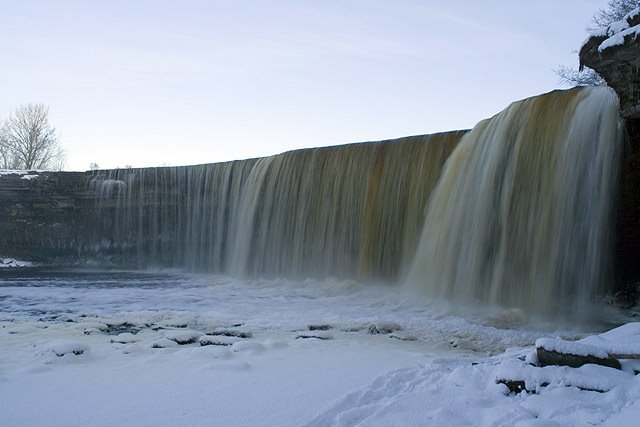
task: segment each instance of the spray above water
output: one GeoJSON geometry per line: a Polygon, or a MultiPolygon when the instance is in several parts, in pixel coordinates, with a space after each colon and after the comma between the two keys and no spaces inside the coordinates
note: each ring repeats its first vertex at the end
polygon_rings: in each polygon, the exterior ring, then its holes
{"type": "Polygon", "coordinates": [[[612,206],[616,192],[617,172],[623,137],[616,96],[609,88],[597,87],[551,93],[515,103],[494,117],[480,123],[463,138],[449,159],[429,202],[422,235],[407,281],[411,286],[426,290],[431,295],[465,303],[481,303],[523,308],[541,314],[562,314],[568,317],[579,317],[592,297],[613,282],[611,271],[613,215],[612,206]]]}

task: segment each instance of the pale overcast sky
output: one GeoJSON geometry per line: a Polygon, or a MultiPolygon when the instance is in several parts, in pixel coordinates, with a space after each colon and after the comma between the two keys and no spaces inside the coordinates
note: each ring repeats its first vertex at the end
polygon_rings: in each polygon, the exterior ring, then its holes
{"type": "Polygon", "coordinates": [[[104,167],[196,164],[269,155],[297,148],[384,139],[472,127],[477,122],[500,111],[511,102],[561,87],[553,70],[560,65],[577,65],[576,51],[587,36],[585,28],[596,10],[605,6],[607,0],[463,1],[340,0],[172,1],[0,1],[0,53],[0,119],[20,105],[31,102],[49,105],[51,122],[59,131],[69,170],[86,170],[93,161],[104,167]]]}

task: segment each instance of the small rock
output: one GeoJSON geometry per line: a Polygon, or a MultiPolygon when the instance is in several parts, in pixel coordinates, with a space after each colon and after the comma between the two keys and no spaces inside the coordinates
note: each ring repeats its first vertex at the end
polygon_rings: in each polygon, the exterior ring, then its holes
{"type": "Polygon", "coordinates": [[[215,345],[222,346],[230,346],[242,340],[241,338],[231,336],[217,335],[202,335],[198,340],[201,346],[215,345]]]}
{"type": "Polygon", "coordinates": [[[403,341],[416,341],[417,339],[418,338],[413,335],[412,335],[400,332],[395,332],[391,334],[390,333],[389,337],[403,341]]]}
{"type": "Polygon", "coordinates": [[[327,324],[311,324],[309,325],[308,326],[308,330],[313,331],[317,331],[315,330],[322,331],[326,331],[334,328],[331,325],[327,324]]]}
{"type": "Polygon", "coordinates": [[[211,330],[207,331],[207,335],[219,335],[231,337],[246,338],[251,338],[253,335],[251,331],[237,327],[231,328],[226,328],[218,327],[211,330]]]}
{"type": "Polygon", "coordinates": [[[296,339],[314,339],[327,340],[334,339],[332,335],[322,331],[315,331],[312,333],[302,333],[296,336],[296,339]]]}
{"type": "Polygon", "coordinates": [[[539,366],[548,366],[552,365],[565,366],[576,368],[588,364],[596,364],[620,370],[621,366],[620,362],[616,359],[608,357],[604,358],[591,355],[583,355],[564,353],[546,349],[541,346],[536,348],[538,362],[539,366]]]}
{"type": "Polygon", "coordinates": [[[47,352],[54,353],[58,357],[62,357],[69,354],[72,354],[76,356],[81,355],[88,351],[89,347],[85,344],[77,341],[67,340],[57,340],[47,344],[44,348],[44,352],[47,353],[47,352]]]}
{"type": "Polygon", "coordinates": [[[367,327],[369,334],[387,334],[392,332],[397,331],[402,329],[400,325],[396,323],[392,322],[373,322],[367,327]]]}
{"type": "Polygon", "coordinates": [[[198,331],[192,330],[176,330],[172,331],[168,331],[165,333],[165,337],[170,340],[175,342],[180,345],[185,345],[195,343],[200,337],[204,335],[203,333],[198,331]]]}

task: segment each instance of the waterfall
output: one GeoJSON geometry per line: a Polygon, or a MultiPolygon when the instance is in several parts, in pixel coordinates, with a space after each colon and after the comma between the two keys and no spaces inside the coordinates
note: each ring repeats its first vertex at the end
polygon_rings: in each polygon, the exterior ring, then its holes
{"type": "Polygon", "coordinates": [[[131,267],[161,266],[242,276],[287,277],[331,276],[383,280],[396,279],[401,269],[411,262],[423,222],[425,205],[446,160],[464,132],[451,132],[396,140],[295,151],[265,158],[195,166],[113,170],[96,172],[90,184],[98,198],[95,221],[94,251],[113,260],[116,264],[131,267]]]}
{"type": "Polygon", "coordinates": [[[104,171],[93,173],[91,184],[97,198],[93,252],[127,267],[161,266],[247,277],[320,277],[333,276],[366,280],[403,281],[429,298],[440,297],[464,303],[495,304],[545,314],[564,312],[573,318],[594,296],[612,287],[613,210],[623,134],[616,95],[606,87],[558,91],[516,102],[494,117],[479,123],[469,132],[455,132],[377,142],[293,151],[270,157],[206,165],[104,171]]]}
{"type": "Polygon", "coordinates": [[[597,87],[555,92],[517,102],[492,118],[481,122],[464,136],[448,160],[436,188],[432,192],[419,244],[407,281],[410,286],[425,290],[428,294],[463,303],[479,303],[519,307],[542,314],[566,313],[570,317],[578,316],[593,296],[612,283],[611,267],[613,218],[612,203],[616,195],[617,171],[623,136],[616,95],[608,88],[597,87]]]}

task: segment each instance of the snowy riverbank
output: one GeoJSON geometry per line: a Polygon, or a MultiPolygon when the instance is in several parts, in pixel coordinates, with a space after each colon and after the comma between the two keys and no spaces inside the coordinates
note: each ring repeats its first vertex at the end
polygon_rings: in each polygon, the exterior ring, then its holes
{"type": "Polygon", "coordinates": [[[367,425],[528,426],[634,425],[640,414],[640,381],[633,364],[624,362],[622,371],[591,365],[576,369],[560,367],[531,367],[536,338],[585,339],[587,345],[616,348],[640,341],[640,325],[633,323],[607,334],[589,338],[577,331],[542,332],[509,311],[465,318],[453,315],[442,306],[416,304],[395,288],[335,280],[298,282],[279,280],[243,282],[223,277],[128,273],[61,273],[46,277],[0,278],[0,401],[0,425],[167,426],[367,425]],[[524,379],[537,393],[512,394],[498,380],[508,377],[524,379]]]}

